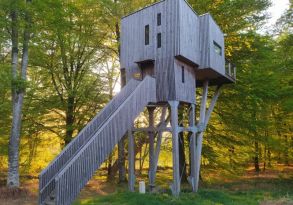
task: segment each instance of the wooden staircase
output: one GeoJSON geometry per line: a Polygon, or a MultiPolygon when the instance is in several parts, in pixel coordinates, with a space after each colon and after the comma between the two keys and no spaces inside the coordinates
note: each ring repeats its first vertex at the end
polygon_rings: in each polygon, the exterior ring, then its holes
{"type": "Polygon", "coordinates": [[[71,204],[78,195],[80,191],[90,179],[94,173],[107,158],[115,146],[132,125],[135,118],[144,108],[149,102],[156,102],[156,83],[154,78],[148,76],[142,81],[132,80],[122,89],[120,93],[111,100],[106,106],[72,141],[49,165],[47,168],[42,171],[39,177],[39,205],[66,205],[71,204]]]}

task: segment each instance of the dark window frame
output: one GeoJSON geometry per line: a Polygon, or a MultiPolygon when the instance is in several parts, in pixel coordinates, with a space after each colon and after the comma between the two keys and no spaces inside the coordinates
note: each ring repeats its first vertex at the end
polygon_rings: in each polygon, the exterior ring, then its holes
{"type": "Polygon", "coordinates": [[[161,13],[158,13],[157,16],[157,26],[161,26],[161,13]]]}
{"type": "Polygon", "coordinates": [[[182,83],[185,83],[185,69],[183,65],[181,68],[182,74],[181,78],[182,76],[182,83]]]}
{"type": "Polygon", "coordinates": [[[159,33],[157,35],[157,48],[161,48],[162,46],[162,35],[163,34],[159,33]]]}
{"type": "Polygon", "coordinates": [[[147,25],[145,27],[145,45],[149,45],[150,43],[150,27],[151,26],[147,25]]]}
{"type": "Polygon", "coordinates": [[[222,47],[215,41],[213,41],[213,44],[214,50],[218,55],[222,56],[222,47]]]}

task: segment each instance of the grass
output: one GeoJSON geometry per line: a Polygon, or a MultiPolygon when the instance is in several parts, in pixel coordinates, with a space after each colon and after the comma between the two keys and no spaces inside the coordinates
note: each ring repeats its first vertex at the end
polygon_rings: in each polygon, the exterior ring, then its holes
{"type": "MultiPolygon", "coordinates": [[[[290,167],[282,171],[278,170],[272,170],[256,175],[253,171],[245,173],[247,174],[239,178],[228,181],[223,179],[222,183],[218,180],[213,183],[202,184],[199,192],[195,194],[191,192],[189,185],[182,186],[182,191],[179,198],[174,198],[171,194],[166,185],[166,182],[170,182],[171,170],[165,170],[158,173],[159,177],[158,183],[162,189],[159,194],[142,194],[126,192],[127,187],[111,185],[116,187],[112,193],[104,195],[89,195],[81,196],[73,205],[77,205],[148,205],[229,205],[293,205],[293,167],[290,167]]],[[[144,176],[140,179],[145,179],[148,177],[144,176]]]]}
{"type": "Polygon", "coordinates": [[[257,205],[266,201],[270,201],[275,202],[282,199],[285,203],[282,204],[293,204],[293,198],[289,198],[288,196],[284,196],[280,198],[273,198],[275,197],[272,193],[259,190],[257,191],[244,191],[246,192],[239,191],[235,192],[224,190],[225,191],[214,189],[201,189],[197,194],[191,193],[181,193],[180,198],[175,198],[168,194],[142,194],[126,192],[119,192],[105,196],[101,196],[88,199],[79,200],[74,203],[74,205],[97,205],[95,204],[104,205],[219,205],[223,204],[228,205],[257,205]]]}
{"type": "MultiPolygon", "coordinates": [[[[198,193],[192,193],[188,184],[182,186],[181,193],[178,198],[173,197],[170,192],[168,185],[172,180],[172,169],[159,170],[157,180],[158,187],[157,193],[149,194],[140,194],[127,192],[127,184],[118,185],[114,181],[111,183],[105,181],[105,174],[100,171],[87,185],[82,191],[78,198],[73,205],[165,205],[235,205],[293,205],[293,166],[287,167],[279,165],[277,170],[273,169],[257,174],[252,170],[248,170],[243,176],[236,177],[232,177],[210,174],[205,176],[204,183],[200,183],[200,189],[198,193]]],[[[37,205],[38,191],[38,181],[35,179],[23,180],[21,189],[12,192],[5,187],[5,180],[0,180],[0,205],[37,205]]],[[[148,176],[144,173],[141,175],[137,174],[137,180],[146,180],[148,176]]]]}

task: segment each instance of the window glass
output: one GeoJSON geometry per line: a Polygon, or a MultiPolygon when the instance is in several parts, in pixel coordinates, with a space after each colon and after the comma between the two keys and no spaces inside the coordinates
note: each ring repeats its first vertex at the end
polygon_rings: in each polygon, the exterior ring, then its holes
{"type": "Polygon", "coordinates": [[[219,55],[222,56],[222,49],[220,45],[214,41],[213,40],[214,48],[215,52],[219,55]]]}
{"type": "Polygon", "coordinates": [[[146,25],[145,28],[145,45],[149,45],[149,38],[150,32],[149,25],[146,25]]]}
{"type": "Polygon", "coordinates": [[[157,48],[161,48],[161,33],[158,33],[157,36],[157,48]]]}
{"type": "Polygon", "coordinates": [[[157,16],[157,26],[160,26],[161,24],[161,13],[158,13],[157,16]]]}
{"type": "Polygon", "coordinates": [[[182,66],[182,83],[185,83],[185,75],[184,66],[182,66]]]}

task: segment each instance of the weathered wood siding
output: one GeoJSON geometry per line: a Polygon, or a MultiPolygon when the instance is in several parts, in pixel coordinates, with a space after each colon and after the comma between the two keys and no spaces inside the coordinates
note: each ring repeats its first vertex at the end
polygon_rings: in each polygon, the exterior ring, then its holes
{"type": "Polygon", "coordinates": [[[179,41],[179,50],[176,51],[176,55],[178,55],[182,56],[190,61],[194,64],[200,65],[200,59],[199,38],[199,19],[197,15],[192,9],[185,1],[181,0],[179,2],[179,27],[180,31],[178,34],[177,40],[179,41]]]}
{"type": "MultiPolygon", "coordinates": [[[[211,69],[222,75],[225,75],[225,65],[224,36],[218,25],[217,25],[209,13],[204,15],[200,16],[200,42],[201,58],[200,69],[211,69]],[[221,51],[222,55],[220,55],[215,51],[214,46],[214,42],[215,42],[221,47],[221,51]]],[[[207,80],[210,76],[206,76],[207,80]]]]}
{"type": "Polygon", "coordinates": [[[181,61],[175,59],[174,62],[175,81],[176,89],[176,100],[195,104],[195,88],[196,84],[195,71],[194,67],[191,66],[181,61]],[[182,67],[184,70],[184,82],[182,82],[182,67]]]}
{"type": "Polygon", "coordinates": [[[179,42],[174,39],[179,36],[179,11],[178,9],[180,0],[165,0],[130,15],[122,19],[121,46],[121,67],[126,69],[127,81],[132,78],[135,73],[142,73],[136,62],[140,62],[148,60],[155,60],[154,76],[157,78],[157,95],[158,101],[166,101],[176,99],[175,88],[174,63],[175,50],[179,50],[179,42]],[[150,25],[150,40],[149,45],[145,45],[145,26],[150,25]],[[157,48],[157,33],[161,33],[161,48],[157,48]],[[157,26],[157,14],[161,12],[161,25],[157,26]]]}
{"type": "Polygon", "coordinates": [[[154,76],[157,80],[157,97],[158,101],[167,102],[165,101],[175,100],[193,103],[194,90],[196,77],[200,80],[211,79],[216,79],[221,76],[225,76],[224,47],[224,41],[223,34],[212,18],[209,14],[205,15],[199,17],[192,9],[185,0],[164,0],[127,16],[122,19],[121,48],[121,67],[126,69],[127,81],[135,76],[143,77],[142,71],[136,62],[143,62],[154,61],[154,76]],[[187,65],[190,65],[185,67],[193,68],[195,72],[198,67],[200,71],[196,76],[190,68],[186,74],[186,85],[181,85],[177,78],[181,78],[181,74],[176,67],[179,61],[187,65]],[[145,45],[145,26],[149,24],[149,45],[145,45]],[[215,52],[214,45],[215,41],[221,48],[222,56],[215,52]],[[157,47],[157,37],[159,33],[161,36],[161,48],[157,47]],[[161,25],[157,25],[157,15],[161,13],[161,25]],[[188,86],[189,81],[193,82],[188,86]]]}

